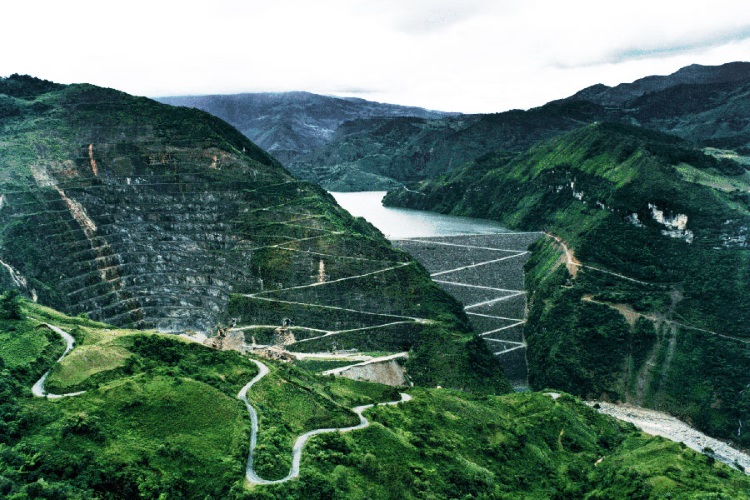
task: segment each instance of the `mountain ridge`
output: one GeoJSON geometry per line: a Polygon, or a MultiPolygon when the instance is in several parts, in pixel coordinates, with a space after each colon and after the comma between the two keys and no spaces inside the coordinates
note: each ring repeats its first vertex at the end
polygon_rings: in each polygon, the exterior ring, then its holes
{"type": "Polygon", "coordinates": [[[737,61],[716,66],[708,66],[695,64],[684,67],[669,75],[659,76],[649,76],[635,80],[631,83],[622,83],[612,87],[601,84],[597,84],[584,89],[563,100],[584,100],[607,106],[620,106],[636,98],[646,94],[665,90],[670,87],[686,84],[698,84],[702,85],[750,80],[750,63],[737,61]]]}
{"type": "Polygon", "coordinates": [[[289,92],[248,93],[221,95],[158,97],[157,101],[173,105],[192,107],[208,111],[232,124],[249,138],[273,154],[286,165],[292,158],[329,143],[336,128],[346,121],[359,118],[386,116],[411,116],[435,118],[453,114],[428,110],[422,108],[375,102],[359,98],[328,96],[302,91],[289,92]]]}
{"type": "Polygon", "coordinates": [[[668,76],[650,77],[616,87],[593,86],[567,98],[552,101],[542,106],[524,111],[514,110],[493,114],[465,115],[423,122],[413,119],[411,127],[406,127],[396,119],[360,120],[355,127],[342,125],[334,141],[293,160],[286,165],[296,175],[335,190],[391,189],[406,183],[442,175],[482,155],[500,150],[521,152],[536,142],[570,131],[582,125],[602,121],[637,125],[674,134],[705,146],[750,151],[750,63],[738,62],[719,66],[692,66],[668,76]]]}

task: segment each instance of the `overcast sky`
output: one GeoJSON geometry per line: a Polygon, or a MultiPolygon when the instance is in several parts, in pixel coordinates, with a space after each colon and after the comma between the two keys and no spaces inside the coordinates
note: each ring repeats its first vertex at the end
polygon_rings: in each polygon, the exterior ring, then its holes
{"type": "Polygon", "coordinates": [[[31,0],[2,2],[0,37],[0,76],[23,73],[64,83],[87,82],[148,96],[300,90],[463,112],[488,112],[534,107],[596,83],[613,85],[653,74],[667,74],[692,63],[712,65],[738,60],[750,60],[750,8],[746,0],[676,1],[644,0],[609,1],[567,0],[194,0],[173,1],[151,0],[31,0]]]}

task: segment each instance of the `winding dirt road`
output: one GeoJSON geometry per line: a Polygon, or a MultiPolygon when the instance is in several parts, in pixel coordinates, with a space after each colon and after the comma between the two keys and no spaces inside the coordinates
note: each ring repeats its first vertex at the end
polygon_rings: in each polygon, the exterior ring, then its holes
{"type": "MultiPolygon", "coordinates": [[[[335,432],[348,432],[368,427],[370,422],[363,416],[363,412],[375,406],[375,403],[356,407],[351,410],[360,417],[360,423],[354,426],[342,428],[326,428],[310,431],[299,436],[295,442],[292,452],[292,466],[286,477],[276,480],[267,480],[258,476],[253,467],[253,453],[257,445],[258,425],[258,416],[256,411],[249,402],[247,398],[247,393],[250,388],[269,373],[268,367],[260,361],[252,360],[258,367],[260,372],[240,390],[237,397],[244,402],[251,417],[251,442],[246,471],[246,480],[252,484],[265,485],[283,483],[299,476],[301,453],[307,441],[314,435],[335,432]]],[[[376,404],[379,405],[394,405],[413,399],[407,394],[401,392],[401,399],[397,401],[376,404]]]]}
{"type": "MultiPolygon", "coordinates": [[[[413,397],[401,392],[401,399],[396,401],[358,406],[351,410],[358,415],[360,422],[355,426],[340,428],[325,428],[312,430],[299,436],[295,442],[292,451],[292,466],[287,476],[278,480],[266,480],[257,475],[253,467],[253,453],[257,444],[257,437],[259,428],[257,412],[249,402],[247,398],[247,392],[255,384],[267,375],[270,371],[264,363],[251,359],[259,368],[258,374],[239,391],[237,397],[244,402],[251,418],[251,440],[246,471],[246,479],[253,484],[275,484],[284,482],[299,476],[301,457],[304,446],[311,437],[319,434],[335,432],[348,432],[368,427],[371,423],[363,416],[363,412],[375,406],[384,405],[394,405],[404,402],[410,401],[413,397]]],[[[45,397],[49,399],[55,399],[80,395],[86,391],[56,395],[48,393],[44,386],[51,368],[32,386],[32,394],[37,397],[45,397]]],[[[56,363],[60,363],[75,346],[75,340],[70,334],[55,326],[44,323],[47,327],[60,335],[66,343],[66,350],[56,363]]],[[[406,353],[400,353],[389,358],[402,357],[406,353]]]]}
{"type": "MultiPolygon", "coordinates": [[[[51,370],[51,368],[32,386],[32,394],[36,397],[45,397],[49,399],[56,399],[64,397],[76,396],[84,393],[86,391],[81,391],[72,393],[68,393],[59,395],[55,394],[51,394],[46,391],[44,385],[51,370]]],[[[58,327],[45,323],[44,325],[60,335],[66,343],[66,349],[62,356],[55,363],[60,363],[74,347],[75,341],[71,335],[58,327]]]]}
{"type": "Polygon", "coordinates": [[[408,358],[408,352],[399,352],[391,355],[376,357],[360,362],[321,372],[321,375],[338,375],[345,371],[355,367],[360,367],[392,360],[400,358],[408,358]]]}

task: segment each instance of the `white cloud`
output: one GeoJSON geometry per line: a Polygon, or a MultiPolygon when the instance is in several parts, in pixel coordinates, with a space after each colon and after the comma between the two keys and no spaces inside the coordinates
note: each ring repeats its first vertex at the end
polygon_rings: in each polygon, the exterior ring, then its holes
{"type": "Polygon", "coordinates": [[[85,81],[143,95],[162,95],[256,91],[307,90],[322,93],[349,93],[370,99],[442,109],[472,112],[525,108],[569,95],[588,85],[600,82],[612,85],[651,74],[666,74],[691,63],[714,64],[746,59],[750,48],[750,11],[742,1],[685,2],[632,0],[612,6],[609,2],[582,0],[553,1],[437,0],[365,0],[183,1],[133,0],[126,2],[70,0],[64,1],[13,2],[3,7],[4,28],[0,33],[0,46],[4,47],[0,74],[27,73],[65,83],[85,81]]]}

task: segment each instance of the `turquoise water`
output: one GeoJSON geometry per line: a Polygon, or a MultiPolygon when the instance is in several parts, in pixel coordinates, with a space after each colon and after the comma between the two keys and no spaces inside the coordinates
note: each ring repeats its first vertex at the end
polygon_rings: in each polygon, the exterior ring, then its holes
{"type": "Polygon", "coordinates": [[[391,239],[422,237],[453,236],[471,234],[494,234],[512,232],[498,223],[487,220],[445,215],[425,211],[397,208],[384,207],[381,202],[386,193],[385,191],[370,191],[366,192],[331,192],[338,203],[353,215],[364,218],[391,239]]]}

